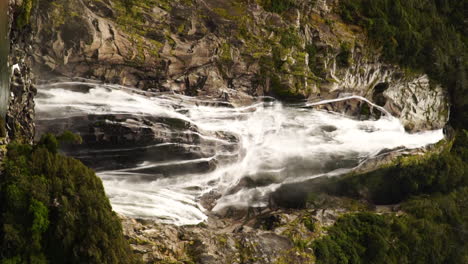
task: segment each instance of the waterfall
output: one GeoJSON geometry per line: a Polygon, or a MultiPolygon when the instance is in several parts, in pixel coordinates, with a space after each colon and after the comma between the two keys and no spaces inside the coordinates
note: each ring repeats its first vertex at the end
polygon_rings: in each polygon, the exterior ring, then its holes
{"type": "Polygon", "coordinates": [[[245,107],[233,107],[217,100],[188,97],[171,93],[150,93],[120,86],[75,82],[63,82],[39,86],[36,109],[38,117],[37,123],[38,131],[60,131],[68,129],[81,134],[89,144],[69,153],[93,166],[102,180],[113,207],[118,212],[133,217],[151,218],[180,225],[195,224],[205,220],[209,212],[221,212],[228,207],[266,206],[270,194],[286,183],[300,182],[319,177],[331,177],[345,173],[357,167],[365,160],[377,156],[382,150],[402,147],[409,149],[422,147],[437,142],[443,138],[442,130],[429,131],[412,134],[406,132],[398,119],[381,109],[384,113],[379,120],[358,120],[340,114],[313,109],[315,105],[351,99],[366,99],[356,96],[318,102],[309,102],[299,105],[286,105],[269,98],[245,107]],[[202,206],[207,195],[214,201],[211,206],[202,206]]]}

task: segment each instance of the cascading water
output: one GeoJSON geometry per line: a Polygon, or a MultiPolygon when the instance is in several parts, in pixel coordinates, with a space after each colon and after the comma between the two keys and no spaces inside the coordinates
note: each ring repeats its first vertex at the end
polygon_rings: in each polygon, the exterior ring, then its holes
{"type": "MultiPolygon", "coordinates": [[[[196,224],[206,219],[207,210],[201,206],[202,197],[208,193],[216,193],[216,198],[211,210],[215,212],[228,207],[267,206],[269,194],[285,183],[300,182],[316,177],[339,175],[356,167],[365,159],[375,156],[379,151],[398,147],[417,148],[437,142],[444,137],[441,130],[412,134],[406,133],[399,120],[386,113],[378,120],[360,121],[338,114],[313,109],[317,102],[291,106],[284,105],[271,99],[261,101],[249,106],[236,108],[216,100],[205,100],[168,93],[148,93],[120,86],[77,82],[62,82],[39,86],[36,109],[38,117],[37,125],[40,132],[68,129],[80,133],[90,144],[69,152],[96,169],[103,182],[114,209],[118,212],[132,217],[157,218],[164,222],[180,225],[196,224]]],[[[366,100],[356,96],[349,97],[366,100]]]]}
{"type": "Polygon", "coordinates": [[[0,118],[4,118],[8,107],[9,93],[9,78],[10,78],[8,66],[9,47],[8,30],[9,19],[8,12],[8,5],[9,1],[1,1],[0,4],[0,118]]]}

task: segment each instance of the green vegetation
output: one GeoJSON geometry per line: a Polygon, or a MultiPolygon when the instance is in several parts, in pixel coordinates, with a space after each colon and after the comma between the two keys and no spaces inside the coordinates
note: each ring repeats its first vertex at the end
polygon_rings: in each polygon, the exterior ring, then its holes
{"type": "MultiPolygon", "coordinates": [[[[342,178],[334,179],[323,188],[329,194],[367,200],[372,204],[389,204],[402,203],[400,207],[405,214],[388,214],[382,215],[366,212],[344,215],[328,231],[328,235],[312,243],[318,263],[468,263],[468,214],[466,208],[468,204],[468,133],[465,129],[468,125],[468,96],[466,84],[466,49],[467,39],[464,26],[465,9],[463,1],[430,0],[426,1],[410,0],[406,1],[374,0],[343,0],[340,7],[341,16],[346,22],[359,25],[366,29],[373,44],[382,48],[384,59],[415,71],[427,72],[430,78],[439,82],[448,89],[452,99],[451,124],[455,129],[455,138],[439,152],[432,152],[426,155],[401,157],[391,164],[368,173],[348,175],[342,178]],[[416,195],[427,195],[416,199],[416,195]]],[[[342,47],[342,51],[336,60],[344,67],[346,62],[346,47],[342,47]]]]}
{"type": "Polygon", "coordinates": [[[18,15],[16,21],[18,28],[22,28],[30,23],[31,12],[33,8],[34,2],[34,0],[24,0],[21,5],[20,10],[19,8],[18,15]]]}
{"type": "Polygon", "coordinates": [[[468,132],[464,130],[459,132],[455,141],[440,153],[432,153],[422,156],[399,157],[393,164],[367,173],[355,175],[353,174],[334,180],[328,187],[328,191],[332,194],[352,197],[357,199],[362,198],[377,204],[389,204],[398,203],[406,200],[412,196],[421,194],[448,193],[460,186],[468,186],[468,132]]]}
{"type": "Polygon", "coordinates": [[[233,63],[233,59],[231,53],[231,47],[229,43],[223,43],[220,47],[219,56],[222,64],[224,65],[231,66],[233,63]]]}
{"type": "MultiPolygon", "coordinates": [[[[457,130],[455,138],[440,153],[434,152],[424,156],[401,157],[391,164],[377,170],[362,174],[354,174],[333,180],[324,188],[329,194],[364,199],[373,204],[386,204],[403,203],[400,208],[406,213],[399,216],[392,214],[381,215],[368,212],[349,214],[342,217],[328,231],[328,235],[312,243],[318,263],[468,263],[468,214],[466,210],[468,203],[468,134],[466,130],[468,117],[468,94],[466,90],[466,36],[460,26],[464,25],[462,1],[424,1],[350,0],[341,2],[341,15],[345,21],[359,25],[365,28],[374,44],[383,48],[383,55],[386,60],[414,70],[427,72],[431,78],[439,82],[448,89],[452,97],[451,123],[457,130]],[[421,198],[414,198],[416,195],[432,195],[421,198]]],[[[343,47],[337,58],[338,65],[343,67],[348,65],[348,47],[343,47]]],[[[314,53],[314,48],[308,48],[309,53],[314,53]]]]}
{"type": "Polygon", "coordinates": [[[352,62],[352,57],[351,59],[352,54],[351,49],[351,45],[348,43],[342,43],[340,47],[340,53],[337,55],[336,60],[339,67],[348,67],[350,66],[352,62]]]}
{"type": "Polygon", "coordinates": [[[284,30],[286,31],[279,32],[281,35],[280,43],[284,48],[288,48],[297,47],[300,45],[301,41],[301,39],[294,28],[290,28],[288,29],[284,30]]]}
{"type": "Polygon", "coordinates": [[[261,0],[260,3],[263,7],[266,10],[270,12],[281,13],[290,9],[291,8],[295,7],[295,1],[293,0],[261,0]]]}
{"type": "Polygon", "coordinates": [[[468,259],[468,212],[465,208],[468,204],[468,188],[462,188],[444,196],[437,196],[433,198],[420,198],[414,199],[402,205],[405,214],[399,216],[394,214],[381,215],[367,212],[348,214],[340,218],[328,231],[328,235],[313,242],[314,253],[319,264],[362,263],[387,264],[396,263],[465,263],[468,259]]]}
{"type": "MultiPolygon", "coordinates": [[[[93,171],[77,160],[57,154],[59,142],[53,135],[47,134],[41,138],[40,142],[35,146],[13,143],[8,146],[7,158],[4,162],[4,171],[0,178],[0,244],[1,263],[63,263],[65,259],[67,263],[137,263],[123,235],[120,221],[112,209],[103,189],[102,183],[93,171]]],[[[82,139],[67,132],[59,136],[59,140],[79,143],[82,139]]]]}
{"type": "Polygon", "coordinates": [[[366,29],[371,40],[378,46],[382,46],[384,58],[389,61],[410,68],[427,72],[431,78],[439,82],[449,90],[452,99],[451,124],[458,128],[468,128],[468,102],[467,73],[467,49],[466,18],[467,8],[466,1],[432,0],[423,1],[417,0],[341,0],[340,12],[342,17],[346,22],[360,25],[366,29]]]}
{"type": "Polygon", "coordinates": [[[296,93],[286,85],[282,83],[280,78],[279,75],[274,74],[270,74],[270,86],[273,93],[274,94],[278,97],[282,99],[287,101],[290,100],[298,99],[302,96],[298,93],[296,93]]]}

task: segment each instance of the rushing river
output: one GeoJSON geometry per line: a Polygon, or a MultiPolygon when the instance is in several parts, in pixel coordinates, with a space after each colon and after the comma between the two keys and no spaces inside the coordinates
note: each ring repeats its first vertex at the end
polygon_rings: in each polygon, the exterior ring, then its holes
{"type": "Polygon", "coordinates": [[[103,122],[117,133],[132,131],[131,136],[109,138],[107,146],[98,140],[70,153],[94,168],[103,181],[105,189],[115,211],[133,217],[156,218],[162,221],[179,225],[199,223],[207,218],[207,210],[200,205],[200,198],[209,193],[217,193],[215,205],[211,210],[215,212],[228,207],[267,206],[268,196],[284,183],[299,182],[318,177],[339,175],[353,169],[365,160],[376,155],[379,151],[398,147],[417,148],[437,142],[444,137],[441,130],[412,134],[406,133],[401,123],[383,110],[383,116],[378,120],[359,121],[342,115],[313,109],[315,103],[307,102],[296,105],[285,105],[266,97],[252,105],[236,108],[217,100],[207,100],[168,93],[147,93],[119,86],[74,82],[62,82],[39,86],[36,109],[38,117],[37,123],[40,132],[68,129],[80,133],[86,139],[104,138],[103,122]],[[243,179],[249,179],[249,184],[238,184],[243,179]]]}

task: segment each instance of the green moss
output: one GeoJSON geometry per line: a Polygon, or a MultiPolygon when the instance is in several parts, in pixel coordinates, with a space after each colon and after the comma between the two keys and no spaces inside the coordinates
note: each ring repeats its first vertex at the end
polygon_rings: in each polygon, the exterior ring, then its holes
{"type": "Polygon", "coordinates": [[[291,70],[291,74],[295,76],[304,77],[305,77],[309,76],[309,72],[310,70],[307,65],[306,59],[308,55],[304,52],[299,52],[299,51],[293,53],[293,57],[295,61],[293,65],[292,63],[291,70]]]}
{"type": "Polygon", "coordinates": [[[50,6],[46,7],[51,9],[51,11],[52,19],[51,20],[53,24],[52,27],[51,32],[56,29],[57,29],[64,24],[65,24],[67,16],[67,12],[69,9],[65,7],[64,3],[61,1],[54,1],[50,3],[50,6]]]}
{"type": "Polygon", "coordinates": [[[130,238],[129,241],[129,243],[139,245],[147,245],[152,244],[154,243],[145,239],[135,238],[130,238]]]}
{"type": "Polygon", "coordinates": [[[179,25],[177,29],[177,33],[179,34],[183,34],[185,32],[186,26],[186,25],[182,23],[182,24],[179,25]]]}
{"type": "Polygon", "coordinates": [[[309,217],[305,218],[304,217],[303,222],[304,226],[311,232],[315,232],[316,230],[316,224],[314,220],[313,222],[313,219],[309,217]]]}
{"type": "Polygon", "coordinates": [[[301,39],[294,28],[290,28],[280,32],[281,36],[280,44],[284,47],[289,48],[293,47],[297,47],[301,45],[301,39]]]}
{"type": "Polygon", "coordinates": [[[264,9],[271,12],[280,13],[284,12],[290,9],[291,8],[295,7],[295,1],[293,0],[259,0],[260,4],[262,5],[264,9]]]}
{"type": "Polygon", "coordinates": [[[336,60],[338,66],[341,67],[349,67],[352,63],[352,59],[351,44],[345,42],[340,45],[340,53],[337,55],[336,60]]]}
{"type": "Polygon", "coordinates": [[[231,53],[231,47],[229,43],[224,43],[220,46],[219,51],[219,57],[221,61],[222,64],[227,65],[232,65],[233,61],[231,53]]]}
{"type": "Polygon", "coordinates": [[[228,243],[227,237],[228,236],[224,234],[222,235],[218,235],[217,238],[219,244],[224,247],[227,246],[227,241],[228,243]]]}
{"type": "Polygon", "coordinates": [[[240,240],[242,241],[236,241],[235,246],[237,250],[238,250],[240,263],[257,263],[258,259],[254,256],[255,250],[254,246],[250,243],[240,240]]]}
{"type": "Polygon", "coordinates": [[[213,11],[220,16],[226,19],[233,19],[234,17],[230,15],[229,14],[227,10],[222,8],[214,8],[213,11]]]}
{"type": "Polygon", "coordinates": [[[22,4],[19,10],[19,14],[16,21],[18,28],[22,28],[25,26],[30,24],[31,11],[32,11],[34,3],[34,0],[23,0],[22,4]]]}

